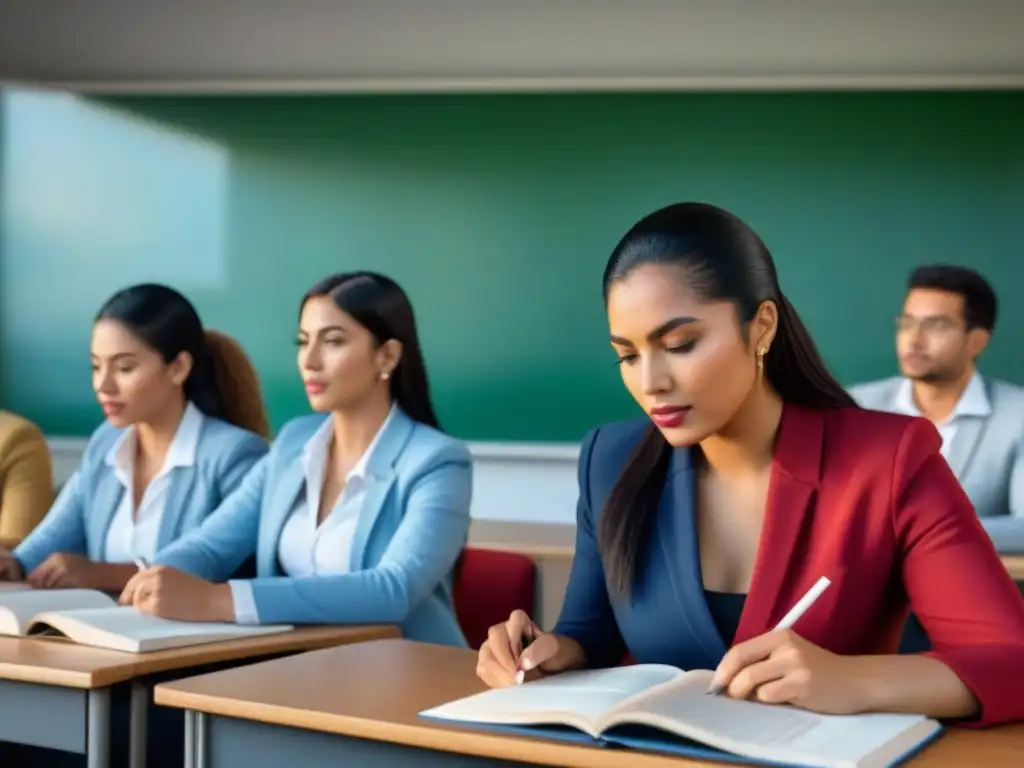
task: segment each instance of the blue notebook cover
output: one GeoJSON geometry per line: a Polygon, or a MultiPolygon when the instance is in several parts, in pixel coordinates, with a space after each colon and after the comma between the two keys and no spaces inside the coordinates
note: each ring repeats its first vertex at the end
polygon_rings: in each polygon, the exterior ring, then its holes
{"type": "MultiPolygon", "coordinates": [[[[635,749],[676,756],[718,761],[732,764],[773,766],[777,768],[806,768],[798,765],[749,758],[722,751],[695,741],[679,737],[656,729],[639,726],[621,726],[609,730],[598,739],[569,726],[551,725],[534,725],[528,726],[487,724],[451,720],[419,715],[434,722],[489,731],[612,749],[635,749]]],[[[938,737],[944,730],[938,729],[928,738],[919,743],[890,764],[889,768],[902,765],[938,737]]]]}

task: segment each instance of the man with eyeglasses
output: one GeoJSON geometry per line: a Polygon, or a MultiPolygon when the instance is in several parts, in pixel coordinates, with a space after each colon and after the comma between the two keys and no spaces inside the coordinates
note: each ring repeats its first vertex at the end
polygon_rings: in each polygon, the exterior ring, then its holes
{"type": "Polygon", "coordinates": [[[910,277],[903,310],[896,323],[896,347],[902,376],[854,386],[849,392],[862,407],[926,417],[934,423],[943,439],[942,453],[960,481],[1000,554],[1024,553],[1024,388],[982,376],[974,365],[991,338],[997,314],[997,300],[991,285],[976,271],[960,266],[935,265],[918,267],[910,277]]]}

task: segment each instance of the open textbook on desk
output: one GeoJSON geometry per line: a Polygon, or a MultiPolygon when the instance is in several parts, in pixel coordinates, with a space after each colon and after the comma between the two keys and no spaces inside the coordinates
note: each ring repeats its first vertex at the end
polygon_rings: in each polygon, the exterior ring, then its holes
{"type": "Polygon", "coordinates": [[[668,665],[636,665],[603,670],[570,672],[507,688],[490,690],[421,712],[421,716],[467,725],[482,725],[541,737],[635,748],[671,754],[725,760],[823,768],[885,768],[902,761],[941,732],[938,722],[918,715],[876,714],[849,716],[820,715],[788,706],[768,705],[705,694],[713,674],[709,671],[684,672],[668,665]]]}
{"type": "Polygon", "coordinates": [[[25,636],[59,636],[79,644],[132,653],[141,653],[203,644],[252,636],[285,632],[294,628],[287,625],[270,625],[254,626],[225,623],[181,622],[147,615],[130,606],[121,606],[105,593],[96,590],[74,589],[41,590],[8,588],[0,590],[0,635],[25,636]]]}

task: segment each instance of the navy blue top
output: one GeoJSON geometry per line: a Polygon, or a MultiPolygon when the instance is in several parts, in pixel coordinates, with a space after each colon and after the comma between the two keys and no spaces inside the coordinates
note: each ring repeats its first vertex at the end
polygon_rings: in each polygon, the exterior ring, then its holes
{"type": "Polygon", "coordinates": [[[717,630],[727,645],[731,645],[739,624],[746,597],[743,593],[727,593],[705,590],[705,595],[709,611],[717,630]]]}
{"type": "Polygon", "coordinates": [[[585,652],[590,668],[618,666],[627,654],[637,663],[661,663],[688,670],[715,669],[735,638],[745,595],[726,595],[720,600],[703,589],[697,531],[696,482],[689,450],[674,449],[648,540],[636,557],[632,594],[621,596],[609,593],[597,537],[598,520],[608,495],[650,422],[645,418],[605,426],[590,433],[582,443],[578,475],[580,489],[575,552],[565,600],[554,632],[576,640],[585,652]]]}

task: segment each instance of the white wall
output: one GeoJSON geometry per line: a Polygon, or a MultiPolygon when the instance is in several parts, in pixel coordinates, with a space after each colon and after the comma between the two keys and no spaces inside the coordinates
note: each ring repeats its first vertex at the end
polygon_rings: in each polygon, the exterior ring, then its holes
{"type": "Polygon", "coordinates": [[[3,0],[0,4],[0,76],[76,90],[374,90],[458,90],[632,88],[968,87],[1022,85],[1024,74],[1024,2],[1017,0],[577,0],[134,0],[3,0]]]}
{"type": "MultiPolygon", "coordinates": [[[[575,445],[508,445],[497,443],[469,443],[474,457],[474,492],[471,513],[474,519],[520,522],[565,523],[574,524],[577,495],[576,464],[579,448],[575,445]]],[[[50,437],[49,442],[54,463],[55,482],[60,486],[71,476],[80,460],[86,442],[84,438],[50,437]]]]}

